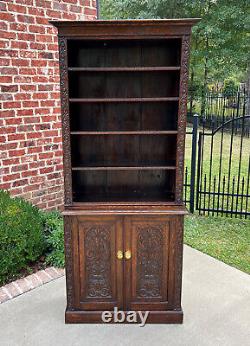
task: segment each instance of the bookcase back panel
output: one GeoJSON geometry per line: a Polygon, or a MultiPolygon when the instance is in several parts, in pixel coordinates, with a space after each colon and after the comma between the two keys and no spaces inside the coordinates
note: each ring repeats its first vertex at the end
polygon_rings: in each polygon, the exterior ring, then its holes
{"type": "Polygon", "coordinates": [[[129,201],[133,202],[142,201],[175,201],[175,185],[177,168],[177,141],[179,102],[181,51],[181,38],[168,38],[163,39],[95,39],[69,39],[67,43],[68,68],[69,108],[70,125],[73,201],[114,202],[129,201]]]}
{"type": "Polygon", "coordinates": [[[88,40],[85,41],[73,40],[68,41],[68,65],[71,67],[125,67],[148,66],[180,66],[180,61],[181,39],[171,39],[153,40],[145,39],[143,40],[100,40],[96,41],[88,40]]]}
{"type": "Polygon", "coordinates": [[[179,71],[141,72],[100,72],[96,73],[90,72],[78,72],[72,71],[69,75],[69,94],[71,98],[124,98],[169,97],[177,97],[179,93],[179,71]]]}
{"type": "Polygon", "coordinates": [[[146,103],[101,103],[97,104],[89,103],[72,103],[70,106],[70,113],[71,131],[137,131],[141,130],[145,131],[150,130],[162,131],[167,130],[177,130],[178,104],[177,102],[162,102],[158,103],[148,102],[146,103]]]}
{"type": "Polygon", "coordinates": [[[134,170],[110,171],[104,170],[102,171],[73,171],[73,200],[76,202],[110,202],[143,201],[147,202],[152,201],[174,201],[175,178],[175,174],[173,171],[161,170],[134,170]]]}
{"type": "Polygon", "coordinates": [[[83,135],[85,136],[72,135],[71,141],[72,151],[72,166],[146,166],[151,165],[155,166],[160,165],[175,165],[176,153],[176,135],[111,135],[83,135]]]}

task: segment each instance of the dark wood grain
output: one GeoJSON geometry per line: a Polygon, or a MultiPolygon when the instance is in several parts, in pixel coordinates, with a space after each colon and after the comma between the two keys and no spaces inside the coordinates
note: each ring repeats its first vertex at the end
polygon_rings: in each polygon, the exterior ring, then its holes
{"type": "Polygon", "coordinates": [[[174,134],[178,134],[178,131],[71,131],[71,135],[162,135],[167,134],[169,135],[174,134]]]}
{"type": "Polygon", "coordinates": [[[79,294],[76,300],[76,304],[79,309],[88,310],[109,310],[114,308],[115,306],[121,308],[123,300],[123,281],[121,276],[123,264],[116,256],[117,251],[123,249],[123,233],[121,220],[113,215],[100,218],[96,217],[81,217],[77,218],[77,227],[75,230],[78,236],[79,241],[77,245],[79,256],[79,260],[75,274],[75,279],[78,286],[78,290],[79,294]]]}
{"type": "Polygon", "coordinates": [[[72,21],[51,21],[50,23],[57,27],[59,36],[64,35],[74,38],[103,40],[103,38],[116,39],[129,39],[131,40],[144,38],[145,37],[153,39],[166,39],[166,37],[173,38],[178,38],[183,35],[191,33],[191,27],[201,19],[193,18],[191,19],[185,18],[183,19],[173,19],[151,20],[130,20],[122,21],[124,20],[108,21],[84,21],[80,22],[72,21]]]}
{"type": "Polygon", "coordinates": [[[95,171],[96,170],[112,170],[116,171],[123,170],[175,170],[176,168],[176,166],[84,166],[80,167],[72,167],[72,170],[75,171],[82,171],[87,170],[85,171],[91,170],[95,171]]]}
{"type": "Polygon", "coordinates": [[[178,101],[179,99],[179,97],[159,97],[133,98],[127,97],[125,98],[70,98],[69,100],[70,102],[93,103],[109,103],[113,102],[118,103],[118,102],[129,103],[134,102],[132,103],[153,102],[159,102],[178,101]]]}
{"type": "Polygon", "coordinates": [[[68,71],[83,72],[137,72],[139,71],[144,72],[148,72],[167,71],[178,71],[180,70],[180,66],[158,66],[156,67],[70,67],[69,66],[68,71]]]}
{"type": "Polygon", "coordinates": [[[125,249],[131,249],[132,255],[132,259],[125,262],[126,277],[132,285],[127,285],[126,296],[126,309],[131,310],[167,310],[168,306],[168,270],[169,246],[173,245],[169,243],[170,219],[161,217],[153,218],[141,217],[125,217],[125,232],[129,234],[125,236],[125,249]]]}
{"type": "Polygon", "coordinates": [[[197,19],[143,20],[79,22],[52,22],[58,29],[60,66],[65,188],[65,248],[67,291],[67,306],[65,317],[67,323],[101,323],[102,310],[112,310],[115,306],[123,310],[149,310],[148,323],[182,323],[181,292],[183,240],[183,219],[187,212],[182,200],[188,69],[191,27],[196,23],[197,19]],[[117,259],[117,250],[122,252],[124,258],[117,259]],[[129,249],[131,258],[124,256],[129,249]]]}
{"type": "Polygon", "coordinates": [[[186,135],[186,118],[187,108],[188,86],[188,66],[189,62],[190,40],[190,36],[186,35],[182,39],[181,62],[181,69],[179,93],[180,97],[179,102],[178,125],[177,148],[177,153],[176,158],[178,167],[178,171],[176,175],[176,199],[177,203],[182,203],[183,182],[184,166],[185,139],[186,135]]]}
{"type": "Polygon", "coordinates": [[[66,205],[72,205],[72,185],[71,180],[72,182],[71,169],[71,157],[70,134],[69,104],[68,75],[67,70],[68,66],[67,51],[67,39],[64,37],[60,37],[58,41],[59,45],[60,78],[61,100],[61,106],[62,110],[61,114],[62,118],[62,124],[63,146],[63,152],[64,174],[64,200],[66,205]]]}

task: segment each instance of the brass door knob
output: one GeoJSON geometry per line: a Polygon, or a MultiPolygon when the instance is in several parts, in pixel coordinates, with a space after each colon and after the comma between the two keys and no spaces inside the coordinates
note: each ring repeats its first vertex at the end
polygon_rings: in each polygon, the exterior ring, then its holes
{"type": "Polygon", "coordinates": [[[127,250],[125,253],[125,257],[127,260],[131,259],[132,255],[130,250],[127,250]]]}
{"type": "Polygon", "coordinates": [[[118,250],[117,253],[117,259],[121,260],[122,258],[123,260],[123,252],[120,250],[118,250]]]}

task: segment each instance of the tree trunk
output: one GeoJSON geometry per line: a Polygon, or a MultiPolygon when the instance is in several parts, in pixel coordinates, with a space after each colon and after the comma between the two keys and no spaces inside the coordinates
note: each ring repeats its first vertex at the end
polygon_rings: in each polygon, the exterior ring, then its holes
{"type": "Polygon", "coordinates": [[[208,56],[209,42],[207,34],[206,35],[206,53],[204,65],[204,79],[202,91],[201,102],[201,115],[202,117],[205,116],[206,102],[206,94],[207,88],[208,70],[208,56]]]}

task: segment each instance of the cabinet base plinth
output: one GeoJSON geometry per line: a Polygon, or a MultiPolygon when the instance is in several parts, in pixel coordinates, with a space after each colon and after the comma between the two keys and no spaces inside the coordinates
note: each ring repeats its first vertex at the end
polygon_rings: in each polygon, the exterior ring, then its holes
{"type": "MultiPolygon", "coordinates": [[[[110,312],[112,316],[110,319],[110,322],[104,322],[102,319],[102,315],[103,311],[74,311],[66,309],[65,316],[65,323],[107,323],[105,324],[112,323],[118,323],[116,324],[123,323],[136,323],[140,324],[141,322],[139,315],[138,314],[137,322],[128,322],[126,316],[127,318],[127,312],[124,310],[125,318],[123,322],[114,322],[114,314],[111,310],[110,312]]],[[[173,324],[179,324],[183,323],[183,313],[182,309],[177,311],[150,311],[147,319],[146,324],[152,323],[173,324]]]]}

